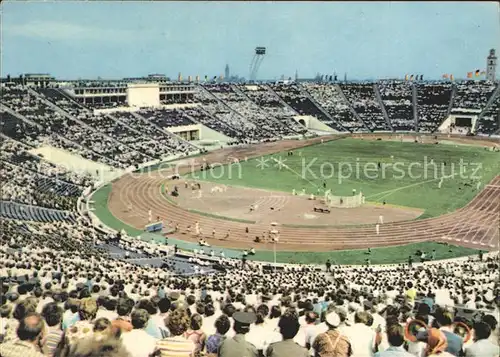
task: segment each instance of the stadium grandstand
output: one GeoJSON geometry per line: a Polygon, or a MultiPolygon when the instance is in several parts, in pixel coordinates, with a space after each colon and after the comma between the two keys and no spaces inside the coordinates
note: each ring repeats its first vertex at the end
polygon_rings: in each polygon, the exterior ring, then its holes
{"type": "MultiPolygon", "coordinates": [[[[262,186],[234,187],[226,181],[195,180],[188,169],[195,160],[195,172],[212,170],[215,161],[229,167],[254,160],[274,160],[278,167],[271,176],[252,170],[252,179],[264,181],[271,187],[291,168],[293,156],[306,157],[308,148],[340,142],[389,143],[386,160],[402,154],[404,146],[443,147],[445,164],[459,144],[484,143],[473,155],[483,152],[488,161],[498,159],[500,132],[500,83],[486,80],[448,81],[293,81],[287,82],[173,81],[160,74],[119,80],[59,80],[47,74],[27,74],[17,78],[3,78],[0,106],[1,141],[1,307],[0,356],[223,356],[375,356],[389,355],[498,357],[500,299],[498,241],[500,178],[494,162],[486,182],[460,182],[454,192],[469,190],[466,202],[416,219],[423,211],[385,204],[402,187],[366,195],[380,204],[366,205],[364,193],[353,190],[357,207],[344,208],[351,194],[335,192],[335,206],[319,201],[328,183],[318,181],[313,193],[300,188],[306,180],[276,191],[293,191],[292,195],[253,193],[262,186]],[[324,225],[293,224],[297,216],[285,210],[294,202],[319,216],[349,220],[356,211],[361,221],[324,225]],[[319,253],[307,262],[294,263],[315,246],[319,253]],[[381,212],[398,211],[401,217],[385,223],[381,212]],[[291,224],[268,223],[280,211],[282,220],[292,217],[291,224]],[[219,194],[217,210],[203,197],[219,194]],[[260,209],[271,206],[260,218],[244,218],[260,209]],[[238,200],[244,215],[235,217],[221,213],[237,210],[238,200]],[[224,196],[225,190],[242,189],[237,197],[224,196]],[[183,206],[183,198],[202,206],[183,206]],[[278,154],[286,152],[287,164],[278,154]],[[338,249],[342,255],[326,255],[338,249]],[[167,175],[161,178],[163,164],[167,175]]],[[[338,160],[345,154],[340,143],[332,149],[338,160]]],[[[363,146],[362,154],[373,155],[373,146],[363,146]]]]}

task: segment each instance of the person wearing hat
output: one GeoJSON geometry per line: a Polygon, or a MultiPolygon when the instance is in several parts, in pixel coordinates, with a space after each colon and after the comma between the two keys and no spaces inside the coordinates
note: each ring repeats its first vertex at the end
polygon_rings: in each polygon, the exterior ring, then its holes
{"type": "Polygon", "coordinates": [[[242,312],[238,311],[233,314],[234,324],[233,328],[235,332],[235,336],[233,338],[227,339],[220,345],[218,352],[218,357],[259,357],[258,352],[254,345],[251,344],[245,340],[245,334],[249,333],[250,325],[256,321],[256,315],[251,312],[242,312]]]}
{"type": "Polygon", "coordinates": [[[337,314],[335,305],[331,304],[328,308],[325,317],[325,322],[328,328],[326,332],[319,334],[316,338],[313,344],[314,356],[319,357],[335,356],[338,357],[348,357],[353,353],[349,339],[337,329],[341,322],[341,317],[337,314]]]}
{"type": "Polygon", "coordinates": [[[293,340],[300,328],[298,317],[295,313],[288,311],[280,317],[280,320],[278,326],[283,339],[282,341],[270,344],[266,352],[266,357],[287,357],[291,356],[298,357],[308,357],[308,353],[306,349],[302,347],[293,340]]]}

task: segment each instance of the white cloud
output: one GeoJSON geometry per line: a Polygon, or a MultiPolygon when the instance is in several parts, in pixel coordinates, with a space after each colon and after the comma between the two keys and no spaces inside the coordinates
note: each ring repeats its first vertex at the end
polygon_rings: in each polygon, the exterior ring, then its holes
{"type": "Polygon", "coordinates": [[[86,26],[78,24],[59,22],[38,20],[22,24],[4,24],[3,29],[5,35],[9,35],[50,40],[66,40],[77,41],[86,40],[112,42],[125,42],[138,37],[138,33],[130,30],[123,30],[100,28],[93,26],[86,26]]]}

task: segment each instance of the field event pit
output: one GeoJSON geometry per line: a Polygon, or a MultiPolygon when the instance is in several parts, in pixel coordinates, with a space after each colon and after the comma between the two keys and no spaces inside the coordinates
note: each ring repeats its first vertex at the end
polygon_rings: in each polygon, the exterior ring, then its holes
{"type": "Polygon", "coordinates": [[[322,201],[322,193],[315,200],[311,200],[309,195],[293,195],[287,193],[219,184],[204,181],[200,182],[202,195],[195,185],[193,190],[190,185],[196,181],[186,181],[182,180],[164,181],[165,191],[168,187],[168,199],[177,203],[180,207],[201,213],[265,224],[276,222],[283,224],[307,226],[308,225],[349,225],[372,224],[378,223],[379,216],[383,216],[383,222],[392,222],[415,219],[424,212],[420,209],[385,205],[376,205],[368,203],[356,208],[343,208],[327,207],[322,201]],[[330,208],[330,213],[314,212],[314,207],[330,208]],[[169,195],[176,185],[180,196],[174,197],[169,195]],[[185,182],[189,184],[185,189],[185,182]]]}

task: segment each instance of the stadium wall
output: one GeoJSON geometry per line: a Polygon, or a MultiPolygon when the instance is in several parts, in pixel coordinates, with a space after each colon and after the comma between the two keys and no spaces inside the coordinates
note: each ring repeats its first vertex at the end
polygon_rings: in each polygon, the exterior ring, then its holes
{"type": "Polygon", "coordinates": [[[198,140],[203,141],[214,141],[227,142],[232,139],[214,130],[209,128],[202,124],[195,124],[197,125],[192,125],[172,127],[165,129],[172,133],[178,135],[183,132],[198,131],[198,140]]]}
{"type": "Polygon", "coordinates": [[[331,128],[314,117],[305,115],[306,116],[295,116],[293,117],[295,121],[303,125],[308,129],[316,130],[326,132],[333,133],[337,133],[339,132],[331,128]]]}
{"type": "Polygon", "coordinates": [[[129,84],[127,88],[127,102],[129,106],[134,107],[157,107],[160,105],[159,96],[159,83],[148,83],[146,84],[129,84]]]}

